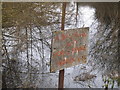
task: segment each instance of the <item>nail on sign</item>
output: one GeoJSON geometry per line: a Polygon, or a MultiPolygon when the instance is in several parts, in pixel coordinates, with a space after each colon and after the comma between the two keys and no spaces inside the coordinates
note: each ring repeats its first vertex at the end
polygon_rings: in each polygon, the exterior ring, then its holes
{"type": "Polygon", "coordinates": [[[87,52],[88,48],[88,35],[89,29],[88,27],[86,28],[70,29],[69,30],[59,31],[53,32],[52,45],[51,61],[50,72],[55,72],[56,70],[60,70],[66,68],[77,65],[81,63],[82,65],[82,63],[86,63],[88,51],[87,52]]]}

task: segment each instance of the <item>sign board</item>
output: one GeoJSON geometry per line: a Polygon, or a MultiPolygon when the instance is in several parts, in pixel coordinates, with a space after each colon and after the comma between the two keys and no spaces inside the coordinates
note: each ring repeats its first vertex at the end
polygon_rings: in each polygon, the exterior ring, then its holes
{"type": "Polygon", "coordinates": [[[53,32],[52,45],[51,61],[50,64],[50,72],[55,72],[57,70],[62,70],[62,69],[70,67],[76,65],[84,63],[86,63],[87,59],[88,49],[88,36],[89,28],[79,28],[77,29],[73,29],[65,30],[57,31],[53,32]]]}

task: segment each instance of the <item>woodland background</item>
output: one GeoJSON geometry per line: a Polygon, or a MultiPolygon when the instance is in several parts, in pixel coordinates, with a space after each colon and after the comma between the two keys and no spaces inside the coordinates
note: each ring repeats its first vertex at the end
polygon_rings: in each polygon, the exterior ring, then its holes
{"type": "MultiPolygon", "coordinates": [[[[50,73],[49,69],[50,67],[50,60],[51,46],[52,32],[55,30],[60,30],[61,27],[62,3],[56,3],[52,2],[48,3],[40,2],[41,3],[33,2],[35,3],[17,2],[2,2],[2,43],[2,47],[1,51],[2,55],[2,87],[5,88],[56,88],[57,86],[58,72],[54,73],[50,73]]],[[[100,3],[82,3],[67,3],[65,25],[65,29],[78,28],[86,27],[87,20],[83,23],[82,11],[86,8],[90,8],[87,10],[93,10],[93,16],[92,22],[88,25],[90,29],[89,34],[90,32],[89,39],[89,53],[88,60],[87,64],[75,66],[67,69],[65,76],[65,87],[69,88],[69,87],[100,87],[98,88],[105,87],[111,87],[109,88],[119,87],[120,83],[120,72],[119,45],[119,38],[118,31],[120,27],[120,19],[119,8],[120,6],[118,2],[100,3]],[[94,73],[100,72],[102,82],[102,86],[97,86],[95,82],[94,84],[89,83],[89,80],[95,79],[92,79],[100,76],[94,73]],[[69,80],[68,79],[72,76],[74,76],[69,80]],[[71,73],[76,72],[74,75],[71,73]],[[78,83],[77,86],[75,83],[78,83]],[[68,72],[73,71],[74,72],[68,72]]],[[[91,11],[87,11],[88,15],[91,11]]]]}

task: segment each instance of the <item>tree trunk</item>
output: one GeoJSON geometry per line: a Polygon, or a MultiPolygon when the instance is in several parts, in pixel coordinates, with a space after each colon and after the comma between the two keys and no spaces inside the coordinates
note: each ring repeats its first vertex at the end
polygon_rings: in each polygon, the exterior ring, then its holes
{"type": "MultiPolygon", "coordinates": [[[[118,3],[118,20],[119,26],[118,29],[119,27],[118,32],[118,59],[120,63],[120,0],[118,3]]],[[[120,70],[118,70],[118,71],[119,77],[120,75],[120,70]]],[[[120,68],[120,67],[119,65],[118,69],[120,68]]]]}
{"type": "Polygon", "coordinates": [[[5,78],[6,76],[5,72],[7,71],[3,70],[2,79],[2,88],[7,88],[6,82],[5,78]]]}

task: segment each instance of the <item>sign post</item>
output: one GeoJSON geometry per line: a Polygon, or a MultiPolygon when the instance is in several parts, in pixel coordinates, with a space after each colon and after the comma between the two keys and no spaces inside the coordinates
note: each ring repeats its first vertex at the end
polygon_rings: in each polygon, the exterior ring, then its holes
{"type": "Polygon", "coordinates": [[[51,61],[50,64],[50,72],[54,72],[58,70],[59,70],[59,76],[58,89],[60,89],[64,88],[64,68],[66,68],[77,65],[81,63],[86,63],[87,59],[88,49],[88,35],[89,29],[88,27],[84,28],[71,29],[65,30],[64,31],[65,15],[66,3],[63,3],[62,10],[62,14],[61,29],[62,30],[53,32],[52,45],[51,61]]]}
{"type": "MultiPolygon", "coordinates": [[[[64,69],[63,69],[59,71],[59,77],[58,88],[64,88],[64,69]]],[[[61,26],[61,30],[64,30],[65,18],[66,5],[66,2],[63,2],[62,11],[62,15],[61,26]]]]}

